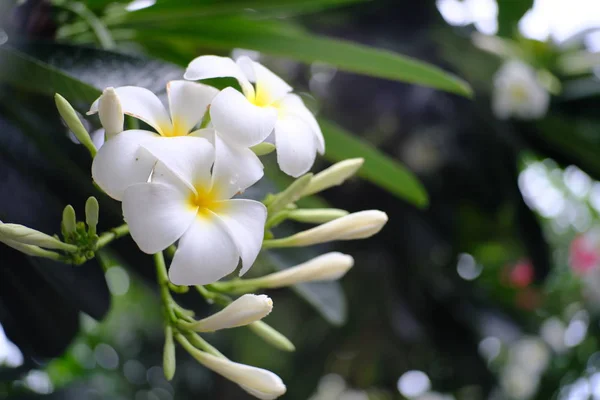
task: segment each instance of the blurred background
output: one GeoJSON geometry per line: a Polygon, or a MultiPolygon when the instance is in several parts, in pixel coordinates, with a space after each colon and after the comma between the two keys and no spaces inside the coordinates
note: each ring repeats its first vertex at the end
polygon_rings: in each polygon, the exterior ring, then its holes
{"type": "MultiPolygon", "coordinates": [[[[356,265],[342,281],[269,292],[276,307],[266,321],[290,338],[298,348],[294,354],[276,351],[243,328],[207,335],[207,339],[231,359],[269,369],[280,375],[289,387],[284,399],[357,400],[600,399],[600,9],[599,0],[396,0],[216,1],[2,0],[0,7],[0,220],[24,224],[49,233],[58,231],[62,208],[70,202],[79,211],[90,194],[100,198],[104,229],[120,224],[120,205],[95,190],[89,176],[90,159],[59,120],[51,95],[60,91],[83,114],[102,87],[137,84],[163,94],[166,81],[181,78],[183,66],[199,54],[251,55],[290,82],[321,119],[328,146],[328,159],[317,160],[316,171],[346,156],[366,156],[368,169],[361,178],[326,192],[305,206],[327,204],[352,211],[375,208],[387,211],[391,221],[380,234],[366,241],[300,251],[262,254],[255,272],[291,266],[332,247],[355,256],[356,265]],[[354,68],[335,67],[349,60],[342,39],[424,60],[467,81],[475,92],[472,99],[452,93],[460,90],[411,79],[387,80],[406,66],[387,64],[385,74],[368,73],[390,60],[355,51],[354,68]],[[428,205],[419,191],[420,181],[428,194],[428,205]]],[[[162,369],[163,330],[151,259],[140,253],[129,239],[121,239],[110,251],[78,268],[30,259],[0,244],[0,399],[247,399],[246,393],[179,352],[175,380],[166,382],[162,369]]],[[[274,172],[250,194],[260,198],[290,181],[274,172]]],[[[181,296],[181,302],[203,316],[212,311],[198,296],[181,296]]],[[[89,130],[100,128],[97,119],[88,118],[89,130]]]]}

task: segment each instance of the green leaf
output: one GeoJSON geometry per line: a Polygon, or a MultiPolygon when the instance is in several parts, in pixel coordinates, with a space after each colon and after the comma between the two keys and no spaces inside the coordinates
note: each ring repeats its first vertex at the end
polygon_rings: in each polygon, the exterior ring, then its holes
{"type": "Polygon", "coordinates": [[[517,30],[518,23],[527,11],[533,7],[534,0],[498,0],[498,35],[508,37],[513,36],[517,30]]]}
{"type": "Polygon", "coordinates": [[[20,88],[35,92],[52,96],[58,92],[71,101],[78,101],[91,103],[99,96],[100,91],[96,88],[68,75],[60,70],[42,62],[19,51],[2,45],[0,48],[0,82],[8,83],[20,88]]]}
{"type": "Polygon", "coordinates": [[[239,0],[230,0],[226,1],[218,0],[191,1],[185,0],[173,1],[169,0],[159,0],[153,6],[129,13],[128,21],[136,23],[144,23],[162,21],[169,19],[192,19],[215,16],[247,14],[253,14],[260,12],[262,16],[266,13],[273,13],[294,14],[316,12],[324,9],[338,7],[353,3],[362,2],[366,0],[239,0]]]}
{"type": "MultiPolygon", "coordinates": [[[[335,281],[327,282],[314,282],[301,284],[292,286],[292,289],[302,298],[312,306],[330,323],[337,326],[344,324],[347,318],[347,305],[345,295],[339,282],[335,281]]],[[[316,250],[303,248],[304,249],[288,249],[284,251],[269,251],[261,252],[259,259],[260,262],[276,270],[282,270],[293,266],[299,264],[319,255],[316,250]]]]}
{"type": "Polygon", "coordinates": [[[397,196],[418,206],[423,208],[428,205],[428,198],[427,193],[422,185],[412,172],[370,144],[354,136],[331,122],[321,119],[320,123],[326,142],[326,149],[325,158],[333,162],[341,161],[348,158],[361,157],[365,159],[365,163],[359,171],[358,175],[397,196]]]}
{"type": "Polygon", "coordinates": [[[199,46],[204,46],[209,48],[229,50],[236,48],[250,49],[307,63],[322,62],[346,71],[426,86],[471,97],[472,91],[467,83],[435,66],[386,50],[374,48],[346,41],[313,35],[289,25],[270,20],[252,20],[245,18],[213,18],[204,20],[200,23],[176,25],[172,24],[136,27],[137,40],[144,42],[167,40],[175,42],[192,42],[199,46]]]}

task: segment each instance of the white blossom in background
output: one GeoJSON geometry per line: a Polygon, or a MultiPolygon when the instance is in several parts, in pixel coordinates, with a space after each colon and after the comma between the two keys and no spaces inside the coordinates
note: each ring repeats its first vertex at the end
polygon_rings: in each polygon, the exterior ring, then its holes
{"type": "Polygon", "coordinates": [[[235,63],[231,58],[209,55],[196,58],[189,65],[183,78],[194,81],[221,77],[231,77],[239,81],[243,94],[230,87],[223,90],[215,98],[211,106],[211,120],[217,131],[222,128],[235,134],[243,134],[253,139],[245,143],[251,146],[262,142],[273,132],[277,151],[277,160],[282,171],[289,175],[297,177],[307,172],[313,165],[317,152],[323,154],[325,150],[324,139],[316,119],[304,104],[300,97],[292,93],[293,88],[264,66],[245,56],[240,57],[235,63]],[[233,108],[236,112],[232,113],[233,108]]]}
{"type": "Polygon", "coordinates": [[[492,109],[495,115],[501,119],[506,119],[512,117],[525,120],[530,120],[542,118],[546,113],[549,105],[550,95],[546,89],[539,82],[535,70],[530,66],[520,61],[513,60],[505,63],[496,73],[494,77],[494,85],[492,97],[492,109]]]}
{"type": "Polygon", "coordinates": [[[241,276],[251,267],[261,249],[267,212],[266,207],[260,202],[242,199],[229,200],[238,192],[238,184],[230,175],[231,171],[226,165],[233,160],[223,157],[215,160],[215,150],[206,139],[189,136],[181,136],[162,141],[162,150],[165,154],[156,165],[150,182],[134,184],[125,189],[123,200],[123,212],[125,221],[129,224],[131,236],[143,252],[153,254],[161,251],[180,240],[169,270],[170,281],[178,285],[202,285],[214,282],[234,271],[241,257],[242,263],[241,276]]]}
{"type": "MultiPolygon", "coordinates": [[[[134,117],[143,121],[155,129],[155,132],[139,129],[123,131],[104,143],[94,158],[92,166],[92,176],[95,182],[110,196],[117,200],[122,200],[124,191],[129,185],[147,181],[157,158],[178,156],[174,154],[165,154],[164,147],[168,139],[188,135],[202,119],[210,103],[218,92],[214,87],[185,81],[170,81],[167,86],[170,114],[165,108],[157,96],[150,91],[141,87],[127,86],[115,88],[114,92],[118,97],[123,113],[134,117]]],[[[88,115],[99,112],[100,98],[92,104],[88,115]]],[[[111,118],[105,115],[103,119],[110,120],[111,118]]]]}

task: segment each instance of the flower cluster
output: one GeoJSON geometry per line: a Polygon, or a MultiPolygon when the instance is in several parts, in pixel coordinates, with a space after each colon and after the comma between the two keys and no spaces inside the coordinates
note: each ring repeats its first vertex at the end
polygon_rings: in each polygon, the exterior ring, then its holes
{"type": "Polygon", "coordinates": [[[280,378],[272,372],[230,361],[201,337],[201,333],[244,326],[276,348],[285,351],[294,351],[290,340],[261,320],[273,310],[271,298],[252,292],[316,281],[339,280],[355,263],[351,256],[333,251],[287,269],[251,279],[220,280],[238,269],[241,277],[255,262],[261,249],[309,246],[330,241],[368,238],[380,231],[388,219],[383,211],[369,210],[352,213],[334,208],[302,209],[295,204],[300,199],[341,184],[356,173],[363,163],[362,159],[344,160],[314,175],[309,173],[317,154],[325,151],[324,139],[316,119],[287,83],[263,66],[245,57],[236,60],[214,56],[201,56],[191,62],[182,80],[170,81],[167,86],[168,110],[156,95],[144,88],[131,86],[109,88],[92,104],[88,114],[98,114],[103,130],[104,140],[93,140],[66,99],[56,94],[56,106],[71,132],[93,157],[92,178],[107,195],[121,202],[125,224],[98,234],[99,203],[93,196],[87,200],[84,221],[78,221],[73,207],[68,205],[63,212],[62,239],[19,225],[0,222],[0,241],[26,254],[78,265],[96,256],[98,251],[120,237],[129,234],[144,253],[153,254],[164,315],[165,332],[164,365],[165,376],[171,380],[175,371],[175,341],[201,364],[236,383],[250,394],[262,399],[274,399],[285,393],[286,388],[280,378]],[[297,179],[282,192],[269,195],[261,202],[243,197],[243,192],[263,177],[263,165],[258,156],[277,151],[277,163],[283,172],[297,179]],[[192,286],[207,302],[223,307],[218,313],[199,319],[194,319],[194,312],[183,308],[172,298],[172,292],[186,293],[192,286]],[[276,238],[271,229],[287,220],[318,225],[287,237],[276,238]],[[194,81],[221,77],[236,78],[241,92],[230,86],[222,90],[194,81]],[[124,129],[126,114],[143,123],[142,128],[124,129]],[[168,269],[163,251],[171,261],[168,269]]]}
{"type": "Polygon", "coordinates": [[[251,148],[273,137],[276,147],[278,164],[285,173],[297,177],[307,172],[314,162],[317,151],[323,153],[325,148],[323,136],[315,118],[288,84],[262,65],[243,56],[235,62],[230,58],[214,56],[201,56],[191,62],[184,75],[187,80],[171,81],[167,86],[169,112],[153,93],[143,88],[129,86],[107,89],[101,97],[92,104],[89,114],[98,113],[108,141],[99,149],[92,166],[92,175],[96,183],[110,196],[123,202],[123,212],[132,236],[143,252],[154,254],[179,242],[169,273],[172,282],[179,285],[209,284],[233,272],[241,258],[241,276],[252,266],[261,248],[267,213],[266,207],[258,201],[231,198],[243,192],[263,176],[263,165],[251,148]],[[239,83],[242,93],[230,86],[220,91],[210,86],[192,81],[216,77],[234,77],[239,83]],[[153,130],[134,129],[123,131],[123,114],[128,114],[148,124],[153,130]]]}

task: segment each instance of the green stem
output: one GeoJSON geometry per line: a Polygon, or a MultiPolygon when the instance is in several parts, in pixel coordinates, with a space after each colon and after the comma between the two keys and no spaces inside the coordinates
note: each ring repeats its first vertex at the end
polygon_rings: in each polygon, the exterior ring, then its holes
{"type": "Polygon", "coordinates": [[[171,324],[178,319],[177,318],[173,309],[174,302],[170,294],[169,289],[169,281],[165,262],[164,257],[162,251],[153,255],[156,267],[157,277],[157,282],[159,286],[161,298],[164,309],[165,315],[165,319],[168,324],[171,324]]]}
{"type": "Polygon", "coordinates": [[[96,251],[104,247],[110,243],[114,240],[126,235],[129,233],[129,228],[127,224],[124,224],[120,226],[112,229],[111,230],[100,235],[96,245],[96,251]]]}
{"type": "Polygon", "coordinates": [[[185,337],[179,333],[176,337],[179,342],[186,350],[192,354],[199,349],[218,357],[226,358],[225,356],[209,343],[196,333],[192,332],[187,332],[185,337]]]}

